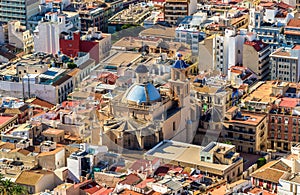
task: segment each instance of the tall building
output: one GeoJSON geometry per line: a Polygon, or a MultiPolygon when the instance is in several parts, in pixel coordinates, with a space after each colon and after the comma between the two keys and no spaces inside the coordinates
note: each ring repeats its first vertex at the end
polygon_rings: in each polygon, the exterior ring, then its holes
{"type": "Polygon", "coordinates": [[[0,0],[0,21],[6,23],[12,20],[18,20],[20,21],[22,25],[27,25],[27,22],[30,17],[38,13],[39,11],[39,0],[0,0]]]}
{"type": "Polygon", "coordinates": [[[263,11],[259,9],[255,8],[251,8],[250,10],[250,14],[249,19],[250,23],[249,23],[248,27],[250,31],[253,31],[254,28],[258,28],[260,27],[263,20],[263,11]]]}
{"type": "MultiPolygon", "coordinates": [[[[278,152],[288,152],[294,144],[300,143],[300,133],[299,129],[300,125],[299,111],[297,110],[299,98],[284,97],[279,99],[276,104],[272,104],[272,108],[269,113],[269,148],[278,152]]],[[[299,88],[295,86],[296,87],[290,87],[288,84],[283,86],[283,91],[288,91],[286,92],[294,91],[299,93],[299,88]]]]}
{"type": "Polygon", "coordinates": [[[182,19],[186,16],[189,16],[196,12],[197,8],[197,0],[166,0],[164,6],[164,17],[165,21],[172,25],[173,25],[177,24],[178,20],[178,19],[182,19]]]}
{"type": "Polygon", "coordinates": [[[288,48],[280,48],[278,49],[270,55],[271,59],[271,78],[272,80],[276,80],[278,79],[283,81],[294,82],[298,82],[300,78],[300,66],[299,62],[300,52],[300,46],[296,44],[292,49],[288,48]]]}
{"type": "Polygon", "coordinates": [[[243,66],[244,66],[250,69],[255,73],[257,74],[259,80],[266,80],[270,78],[269,57],[270,53],[271,53],[269,45],[261,41],[253,40],[249,40],[245,42],[243,46],[243,66]]]}
{"type": "Polygon", "coordinates": [[[232,66],[242,65],[243,53],[243,49],[244,37],[245,37],[242,33],[238,34],[236,32],[234,29],[226,29],[225,31],[225,35],[216,35],[216,36],[213,40],[213,53],[214,57],[213,60],[214,64],[214,68],[219,70],[225,75],[229,74],[228,73],[228,69],[232,66]]]}
{"type": "Polygon", "coordinates": [[[205,13],[199,12],[201,13],[196,13],[192,16],[186,16],[176,29],[176,41],[186,43],[191,46],[192,52],[192,54],[198,56],[199,52],[199,42],[205,39],[205,33],[201,32],[201,26],[200,26],[207,18],[207,14],[205,13]]]}

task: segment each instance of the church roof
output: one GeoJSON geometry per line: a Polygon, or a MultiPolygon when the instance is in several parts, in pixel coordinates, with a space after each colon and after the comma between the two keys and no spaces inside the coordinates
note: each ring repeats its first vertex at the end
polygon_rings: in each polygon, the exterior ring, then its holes
{"type": "Polygon", "coordinates": [[[144,65],[142,64],[138,66],[135,71],[137,73],[148,73],[149,72],[147,67],[144,65]]]}
{"type": "Polygon", "coordinates": [[[148,84],[136,84],[132,86],[127,94],[126,98],[128,101],[132,101],[138,103],[138,104],[143,103],[147,103],[159,100],[161,97],[159,91],[150,83],[146,83],[148,84]]]}
{"type": "Polygon", "coordinates": [[[184,62],[186,61],[182,60],[176,60],[174,64],[173,63],[172,68],[183,69],[187,68],[189,65],[184,62]]]}

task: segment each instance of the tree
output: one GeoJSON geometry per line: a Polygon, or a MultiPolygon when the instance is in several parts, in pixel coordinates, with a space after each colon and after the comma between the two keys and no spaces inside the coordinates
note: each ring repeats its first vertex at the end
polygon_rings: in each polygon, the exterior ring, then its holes
{"type": "Polygon", "coordinates": [[[76,64],[72,62],[68,62],[67,65],[69,69],[73,69],[77,67],[77,65],[76,64]]]}
{"type": "Polygon", "coordinates": [[[266,164],[266,159],[263,157],[262,157],[257,160],[257,164],[258,168],[259,168],[266,164]]]}
{"type": "Polygon", "coordinates": [[[24,187],[17,184],[13,182],[9,179],[4,179],[4,178],[1,174],[0,177],[0,194],[3,195],[23,195],[28,194],[27,189],[24,187]]]}
{"type": "Polygon", "coordinates": [[[28,193],[27,189],[23,186],[17,185],[16,184],[13,190],[13,193],[11,194],[16,195],[23,195],[28,194],[28,193]]]}
{"type": "Polygon", "coordinates": [[[225,141],[224,144],[233,145],[232,142],[228,141],[225,141]]]}

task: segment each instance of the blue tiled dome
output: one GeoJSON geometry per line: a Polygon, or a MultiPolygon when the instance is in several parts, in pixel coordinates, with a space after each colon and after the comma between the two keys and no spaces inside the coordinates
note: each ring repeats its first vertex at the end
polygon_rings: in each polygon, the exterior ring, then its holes
{"type": "Polygon", "coordinates": [[[186,61],[182,60],[176,60],[174,64],[173,63],[172,68],[183,69],[187,68],[189,65],[184,62],[186,61]]]}
{"type": "Polygon", "coordinates": [[[160,100],[161,97],[159,91],[150,83],[148,83],[144,85],[136,84],[129,88],[129,91],[126,96],[126,100],[135,102],[139,104],[142,103],[149,103],[155,101],[160,100]]]}

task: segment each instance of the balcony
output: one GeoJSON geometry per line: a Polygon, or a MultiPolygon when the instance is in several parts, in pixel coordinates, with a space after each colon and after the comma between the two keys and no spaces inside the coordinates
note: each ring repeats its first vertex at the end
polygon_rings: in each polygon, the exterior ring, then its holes
{"type": "Polygon", "coordinates": [[[241,137],[229,137],[226,135],[223,137],[229,140],[236,141],[240,141],[251,142],[252,144],[256,142],[255,141],[254,139],[250,139],[241,137]]]}
{"type": "Polygon", "coordinates": [[[255,132],[253,131],[248,131],[244,129],[240,128],[234,128],[230,127],[232,128],[225,128],[226,131],[234,132],[244,134],[248,134],[255,135],[255,132]]]}

